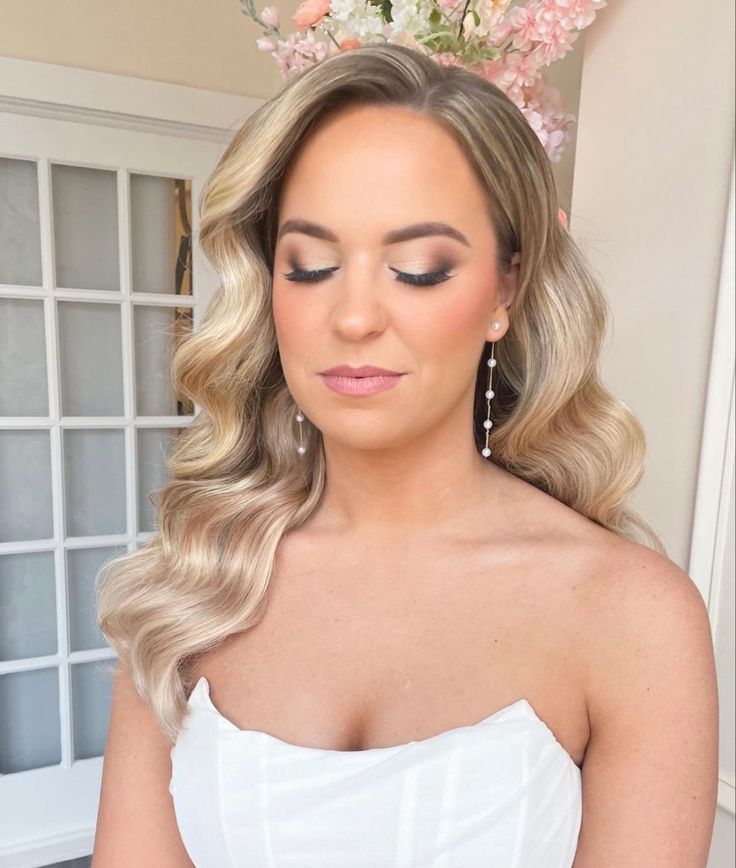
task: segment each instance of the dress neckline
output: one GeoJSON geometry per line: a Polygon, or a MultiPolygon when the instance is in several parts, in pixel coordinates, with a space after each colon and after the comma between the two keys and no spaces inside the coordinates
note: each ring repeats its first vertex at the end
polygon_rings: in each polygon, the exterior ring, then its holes
{"type": "Polygon", "coordinates": [[[186,704],[190,705],[199,698],[210,711],[214,713],[221,723],[235,733],[242,736],[257,735],[282,748],[306,754],[316,754],[353,757],[361,755],[371,756],[376,754],[401,751],[415,745],[427,746],[446,739],[462,731],[476,730],[503,719],[519,715],[529,718],[546,730],[557,748],[561,751],[569,762],[580,772],[580,768],[549,727],[537,714],[532,706],[526,698],[521,698],[501,708],[479,721],[450,728],[425,738],[388,746],[351,750],[312,747],[289,742],[262,730],[240,728],[220,712],[211,699],[209,682],[205,676],[200,676],[190,694],[186,704]]]}

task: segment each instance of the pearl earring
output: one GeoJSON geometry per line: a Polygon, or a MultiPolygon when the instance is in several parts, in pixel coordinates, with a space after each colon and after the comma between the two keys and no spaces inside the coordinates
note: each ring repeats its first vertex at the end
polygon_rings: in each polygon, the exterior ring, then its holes
{"type": "MultiPolygon", "coordinates": [[[[491,355],[487,362],[489,369],[489,377],[488,388],[485,394],[487,401],[487,409],[488,407],[487,417],[483,424],[485,431],[485,444],[481,454],[486,458],[491,455],[491,450],[489,447],[489,434],[493,424],[490,418],[491,410],[491,401],[495,394],[492,388],[492,379],[493,369],[497,363],[495,357],[495,340],[491,348],[491,355]]],[[[491,323],[491,327],[495,332],[501,328],[501,324],[498,320],[491,323]]]]}
{"type": "Polygon", "coordinates": [[[298,454],[302,455],[306,453],[306,449],[304,445],[303,428],[302,424],[305,418],[302,412],[298,409],[295,417],[299,424],[299,443],[296,450],[298,454]]]}

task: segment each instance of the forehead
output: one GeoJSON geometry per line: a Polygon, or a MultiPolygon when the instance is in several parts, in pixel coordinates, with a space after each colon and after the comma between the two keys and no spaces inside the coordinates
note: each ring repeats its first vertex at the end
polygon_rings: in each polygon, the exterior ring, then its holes
{"type": "Polygon", "coordinates": [[[439,219],[463,223],[468,231],[473,225],[489,227],[484,190],[460,146],[451,133],[433,119],[401,107],[351,106],[320,119],[292,158],[281,191],[279,222],[292,217],[302,217],[326,223],[339,231],[354,222],[365,228],[375,224],[377,232],[406,221],[439,219]]]}

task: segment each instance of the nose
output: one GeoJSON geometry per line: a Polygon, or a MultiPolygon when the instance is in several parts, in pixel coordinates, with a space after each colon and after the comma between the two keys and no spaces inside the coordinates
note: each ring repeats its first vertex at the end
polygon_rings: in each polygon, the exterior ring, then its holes
{"type": "Polygon", "coordinates": [[[334,282],[336,293],[331,313],[331,326],[336,333],[347,340],[357,341],[371,335],[380,333],[386,328],[387,316],[378,275],[374,269],[364,265],[353,264],[350,268],[344,269],[339,279],[334,282]]]}

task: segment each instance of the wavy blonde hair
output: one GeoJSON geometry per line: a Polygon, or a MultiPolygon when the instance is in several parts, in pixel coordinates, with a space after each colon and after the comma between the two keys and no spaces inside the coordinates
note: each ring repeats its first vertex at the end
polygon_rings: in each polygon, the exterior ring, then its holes
{"type": "MultiPolygon", "coordinates": [[[[159,530],[137,550],[104,563],[96,579],[99,626],[169,739],[174,742],[184,719],[194,658],[257,623],[263,613],[277,545],[284,534],[304,524],[317,506],[324,490],[326,465],[320,430],[307,423],[305,455],[295,452],[295,405],[281,369],[271,309],[272,268],[280,188],[286,169],[315,122],[329,111],[356,103],[404,107],[435,120],[456,137],[485,191],[498,245],[499,267],[507,268],[515,251],[522,251],[519,284],[506,337],[497,343],[492,460],[622,538],[644,537],[659,552],[666,553],[660,538],[647,522],[626,505],[643,472],[646,448],[642,428],[632,412],[600,383],[598,365],[609,313],[605,297],[582,253],[559,220],[555,183],[546,151],[518,108],[499,88],[465,69],[440,66],[419,51],[393,44],[373,44],[342,52],[290,77],[277,95],[250,115],[222,155],[201,194],[199,241],[222,281],[198,329],[176,350],[171,374],[176,388],[202,407],[189,426],[183,429],[169,458],[170,481],[155,493],[159,530]]],[[[491,346],[488,342],[479,361],[474,413],[474,437],[479,451],[484,442],[486,360],[491,346]]]]}

